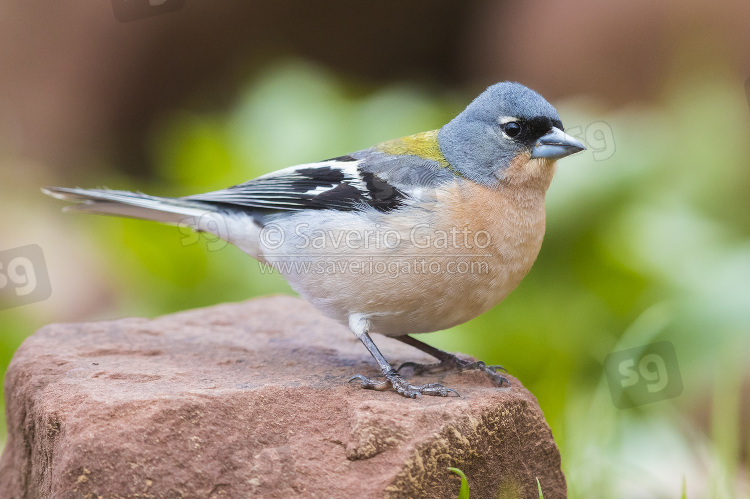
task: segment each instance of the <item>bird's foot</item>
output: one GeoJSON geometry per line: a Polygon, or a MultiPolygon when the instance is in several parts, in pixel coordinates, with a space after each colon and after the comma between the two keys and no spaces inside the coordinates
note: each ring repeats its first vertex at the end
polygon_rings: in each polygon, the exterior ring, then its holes
{"type": "Polygon", "coordinates": [[[411,362],[406,362],[400,365],[396,371],[400,373],[402,369],[408,368],[416,375],[427,373],[432,373],[448,371],[458,371],[479,370],[483,372],[494,382],[499,386],[503,386],[503,384],[510,386],[509,380],[496,372],[498,371],[508,372],[503,366],[497,365],[488,366],[482,361],[475,362],[463,360],[453,355],[445,358],[438,363],[432,364],[422,364],[411,362]]]}
{"type": "Polygon", "coordinates": [[[448,388],[436,383],[432,383],[423,385],[413,385],[406,382],[396,371],[392,370],[385,374],[385,380],[381,381],[376,381],[361,375],[355,375],[348,381],[359,380],[363,388],[377,390],[383,390],[392,389],[403,396],[410,398],[418,398],[422,395],[439,396],[445,397],[453,395],[460,396],[455,390],[448,388]]]}

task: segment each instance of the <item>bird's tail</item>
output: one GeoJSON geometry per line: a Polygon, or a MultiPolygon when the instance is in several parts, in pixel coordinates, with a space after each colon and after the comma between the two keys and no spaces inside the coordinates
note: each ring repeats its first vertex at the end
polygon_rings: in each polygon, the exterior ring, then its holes
{"type": "Polygon", "coordinates": [[[214,207],[203,203],[176,198],[157,197],[144,194],[125,191],[102,189],[88,189],[53,187],[48,187],[41,189],[44,193],[56,198],[77,203],[66,207],[64,211],[77,211],[134,218],[154,221],[176,225],[185,225],[201,231],[216,232],[214,218],[221,216],[214,207]]]}

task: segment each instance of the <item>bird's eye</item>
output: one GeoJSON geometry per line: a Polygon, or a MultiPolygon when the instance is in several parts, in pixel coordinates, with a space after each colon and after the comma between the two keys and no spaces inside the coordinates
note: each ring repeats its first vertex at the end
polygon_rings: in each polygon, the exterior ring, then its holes
{"type": "Polygon", "coordinates": [[[508,137],[513,138],[517,137],[521,132],[522,128],[520,124],[514,121],[509,121],[511,122],[505,123],[502,127],[503,131],[508,137]]]}

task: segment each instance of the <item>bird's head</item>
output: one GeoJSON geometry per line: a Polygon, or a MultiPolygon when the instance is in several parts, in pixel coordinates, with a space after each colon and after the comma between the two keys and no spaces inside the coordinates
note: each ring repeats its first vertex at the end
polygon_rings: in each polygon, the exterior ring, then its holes
{"type": "Polygon", "coordinates": [[[518,83],[502,82],[491,86],[481,94],[462,112],[438,132],[438,140],[441,151],[450,164],[466,178],[488,186],[498,185],[515,171],[520,175],[552,174],[554,161],[585,149],[584,145],[572,136],[566,134],[557,111],[538,93],[518,83]]]}

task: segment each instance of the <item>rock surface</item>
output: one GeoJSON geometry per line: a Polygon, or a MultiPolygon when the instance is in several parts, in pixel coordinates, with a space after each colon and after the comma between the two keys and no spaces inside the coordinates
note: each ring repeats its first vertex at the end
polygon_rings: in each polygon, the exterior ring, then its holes
{"type": "MultiPolygon", "coordinates": [[[[367,351],[346,328],[318,314],[307,303],[292,297],[271,297],[235,304],[226,304],[153,319],[132,318],[106,322],[48,325],[26,340],[13,359],[5,381],[9,438],[0,462],[0,498],[207,498],[288,497],[357,498],[404,497],[457,498],[460,480],[445,468],[457,467],[468,475],[472,499],[504,497],[537,498],[536,477],[541,481],[546,499],[565,497],[566,487],[556,446],[535,398],[512,376],[510,390],[495,389],[480,372],[415,377],[418,383],[438,381],[458,390],[462,397],[405,399],[392,392],[367,391],[346,382],[354,374],[379,375],[367,351]]],[[[406,360],[431,361],[427,356],[395,340],[376,336],[375,341],[393,365],[406,360]]]]}

